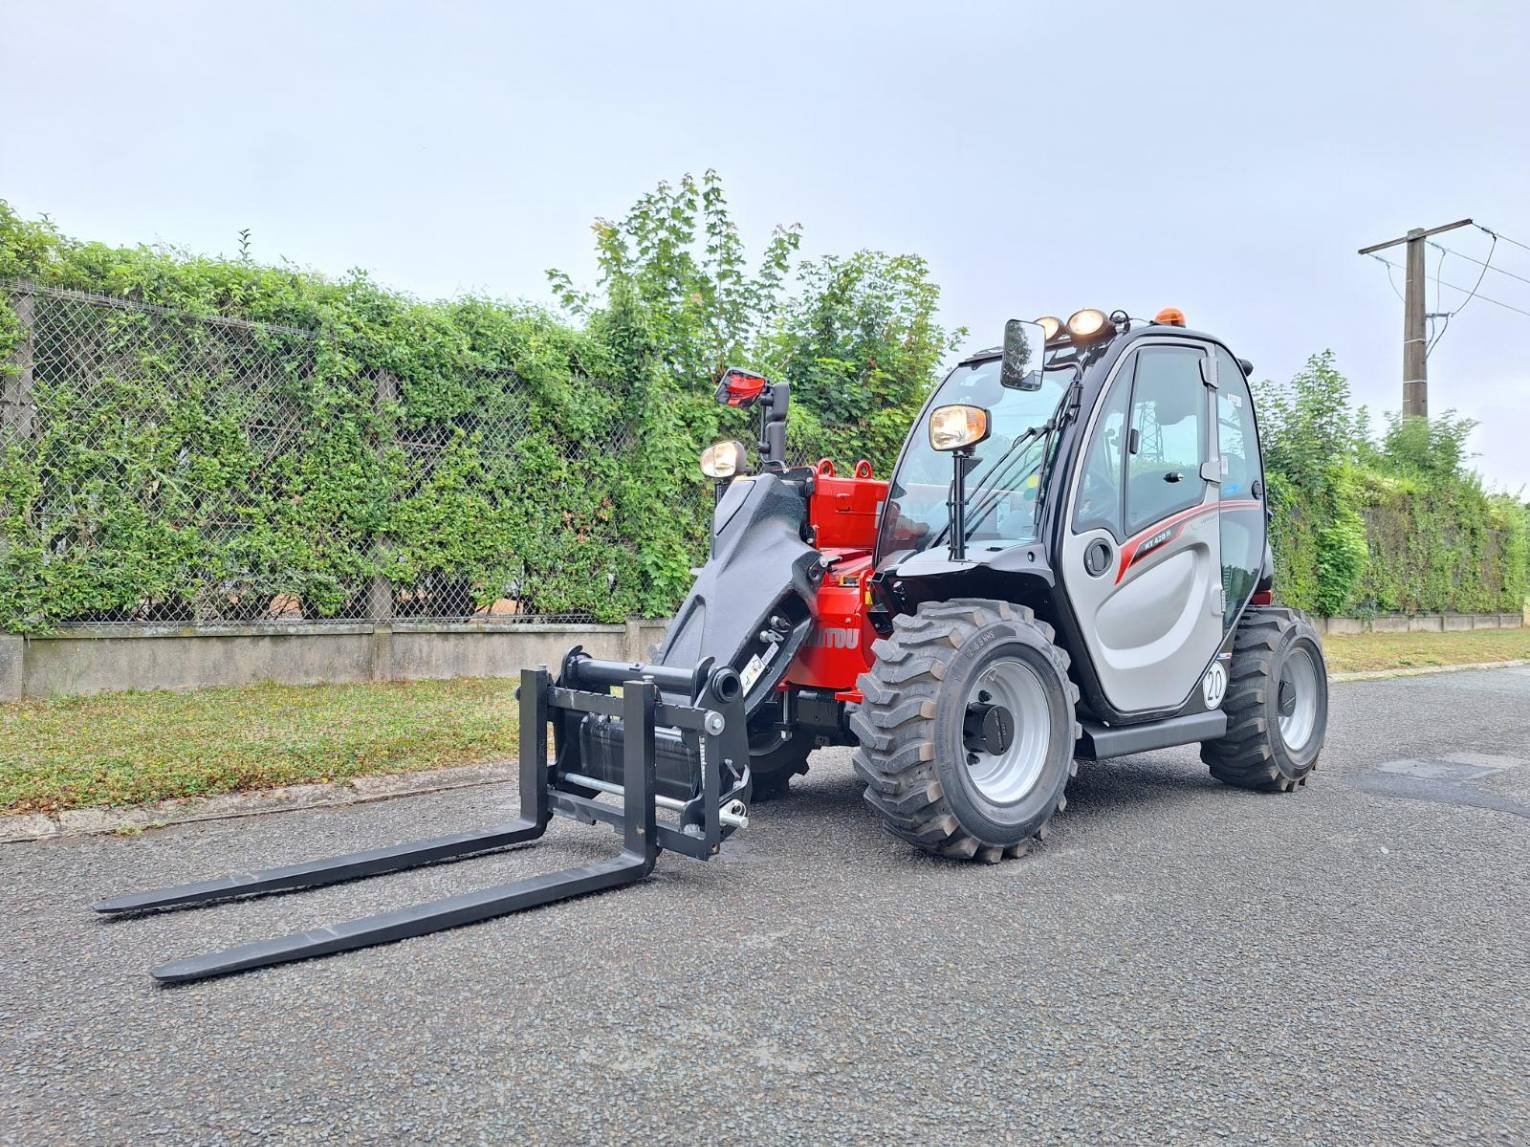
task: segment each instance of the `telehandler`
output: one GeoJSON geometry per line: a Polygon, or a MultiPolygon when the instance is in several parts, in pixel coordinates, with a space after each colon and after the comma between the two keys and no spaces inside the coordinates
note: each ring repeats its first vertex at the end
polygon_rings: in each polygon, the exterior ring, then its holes
{"type": "Polygon", "coordinates": [[[702,453],[701,468],[717,485],[710,555],[650,664],[608,663],[573,648],[556,674],[525,670],[520,683],[520,819],[497,828],[111,899],[95,905],[104,914],[168,908],[327,884],[485,852],[540,837],[554,813],[615,825],[625,846],[612,860],[160,966],[151,974],[172,983],[392,941],[638,881],[650,873],[662,849],[705,860],[746,823],[750,801],[783,794],[819,745],[850,745],[869,808],[891,834],[931,854],[993,862],[1023,853],[1063,808],[1076,763],[1196,743],[1213,777],[1240,788],[1287,793],[1307,783],[1326,735],[1328,678],[1317,632],[1301,613],[1274,605],[1266,489],[1247,363],[1166,307],[1151,322],[1087,307],[1066,320],[1009,321],[1003,345],[965,358],[931,393],[886,481],[862,461],[844,476],[828,461],[796,468],[785,461],[789,386],[737,368],[721,376],[718,401],[759,412],[758,466],[741,441],[718,442],[702,453]]]}

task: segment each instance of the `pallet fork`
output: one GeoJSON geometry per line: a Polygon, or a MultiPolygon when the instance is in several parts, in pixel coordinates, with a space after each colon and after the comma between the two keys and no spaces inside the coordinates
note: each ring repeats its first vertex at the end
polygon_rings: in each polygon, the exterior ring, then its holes
{"type": "Polygon", "coordinates": [[[476,922],[642,881],[665,848],[703,861],[718,852],[723,839],[747,823],[743,799],[749,791],[747,734],[738,674],[705,662],[692,673],[666,667],[598,661],[576,649],[568,655],[556,684],[545,669],[523,670],[520,689],[520,817],[484,831],[437,838],[103,900],[94,909],[110,915],[199,906],[236,898],[310,888],[465,858],[541,838],[555,812],[590,824],[605,820],[622,833],[622,852],[608,860],[160,965],[150,973],[160,983],[185,982],[386,943],[476,922]],[[615,756],[598,769],[583,756],[581,726],[594,722],[615,756]],[[684,798],[660,793],[657,741],[668,742],[668,791],[687,787],[684,798]],[[556,756],[549,762],[546,729],[555,727],[556,756]],[[677,824],[659,820],[660,808],[677,815],[677,824]],[[620,806],[600,802],[602,794],[620,797],[620,806]],[[688,777],[672,763],[691,762],[688,777]]]}

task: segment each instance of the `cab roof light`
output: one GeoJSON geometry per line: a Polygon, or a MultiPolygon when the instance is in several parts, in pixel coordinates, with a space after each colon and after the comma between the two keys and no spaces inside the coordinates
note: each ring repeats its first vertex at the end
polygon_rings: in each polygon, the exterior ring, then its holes
{"type": "Polygon", "coordinates": [[[1182,328],[1186,326],[1186,319],[1183,311],[1176,307],[1163,307],[1154,318],[1154,324],[1175,326],[1182,328]]]}
{"type": "Polygon", "coordinates": [[[1067,331],[1073,342],[1081,344],[1089,343],[1114,334],[1114,327],[1105,312],[1096,308],[1084,308],[1073,313],[1067,321],[1067,331]]]}

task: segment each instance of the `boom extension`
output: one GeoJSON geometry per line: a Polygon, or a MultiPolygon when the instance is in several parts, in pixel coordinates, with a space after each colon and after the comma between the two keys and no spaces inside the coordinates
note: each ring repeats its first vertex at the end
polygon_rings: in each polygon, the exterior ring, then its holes
{"type": "Polygon", "coordinates": [[[703,860],[718,852],[721,840],[746,823],[741,795],[748,791],[747,741],[736,673],[703,666],[682,681],[673,669],[595,661],[576,650],[567,658],[556,686],[545,669],[523,670],[520,692],[520,817],[502,826],[103,900],[93,907],[104,915],[198,906],[235,898],[310,888],[469,857],[542,837],[554,812],[589,823],[605,820],[622,832],[623,851],[611,859],[308,931],[250,943],[156,967],[150,974],[161,983],[183,982],[387,943],[639,882],[651,872],[663,847],[703,860]],[[656,736],[667,738],[671,791],[684,789],[675,762],[690,762],[687,800],[658,792],[656,736]],[[580,725],[592,719],[608,727],[601,744],[617,750],[618,760],[586,761],[579,752],[590,740],[578,735],[580,725]],[[549,763],[546,738],[549,722],[558,730],[558,759],[549,763]],[[684,690],[686,704],[662,700],[661,685],[684,690]],[[659,808],[679,814],[678,827],[659,821],[659,808]],[[599,801],[603,793],[621,798],[620,807],[599,801]],[[620,682],[620,698],[608,691],[620,682]]]}

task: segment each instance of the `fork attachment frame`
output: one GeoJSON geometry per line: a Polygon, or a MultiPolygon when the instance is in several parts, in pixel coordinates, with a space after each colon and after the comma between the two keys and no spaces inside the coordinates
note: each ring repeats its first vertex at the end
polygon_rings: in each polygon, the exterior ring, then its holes
{"type": "Polygon", "coordinates": [[[651,873],[663,846],[705,860],[743,819],[735,813],[725,824],[720,804],[733,801],[749,782],[746,764],[723,792],[723,773],[736,760],[748,761],[741,706],[727,674],[696,673],[691,705],[664,702],[649,666],[607,663],[572,654],[556,686],[545,669],[524,670],[520,690],[520,818],[483,831],[436,838],[103,900],[93,907],[108,915],[204,905],[235,898],[304,889],[459,859],[541,838],[555,812],[590,823],[603,819],[622,833],[622,851],[610,859],[316,929],[236,946],[223,951],[162,964],[150,972],[161,983],[178,983],[386,943],[472,923],[637,882],[651,873]],[[598,790],[562,779],[563,770],[548,763],[547,730],[555,710],[561,716],[585,714],[622,722],[620,784],[601,783],[598,790]],[[655,723],[675,727],[677,737],[696,746],[697,771],[691,801],[660,798],[655,787],[655,723]],[[656,813],[661,804],[680,813],[680,829],[661,824],[656,813]],[[601,791],[620,796],[620,808],[598,801],[601,791]],[[622,696],[611,696],[608,685],[621,682],[622,696]],[[571,687],[586,682],[599,692],[571,687]]]}

